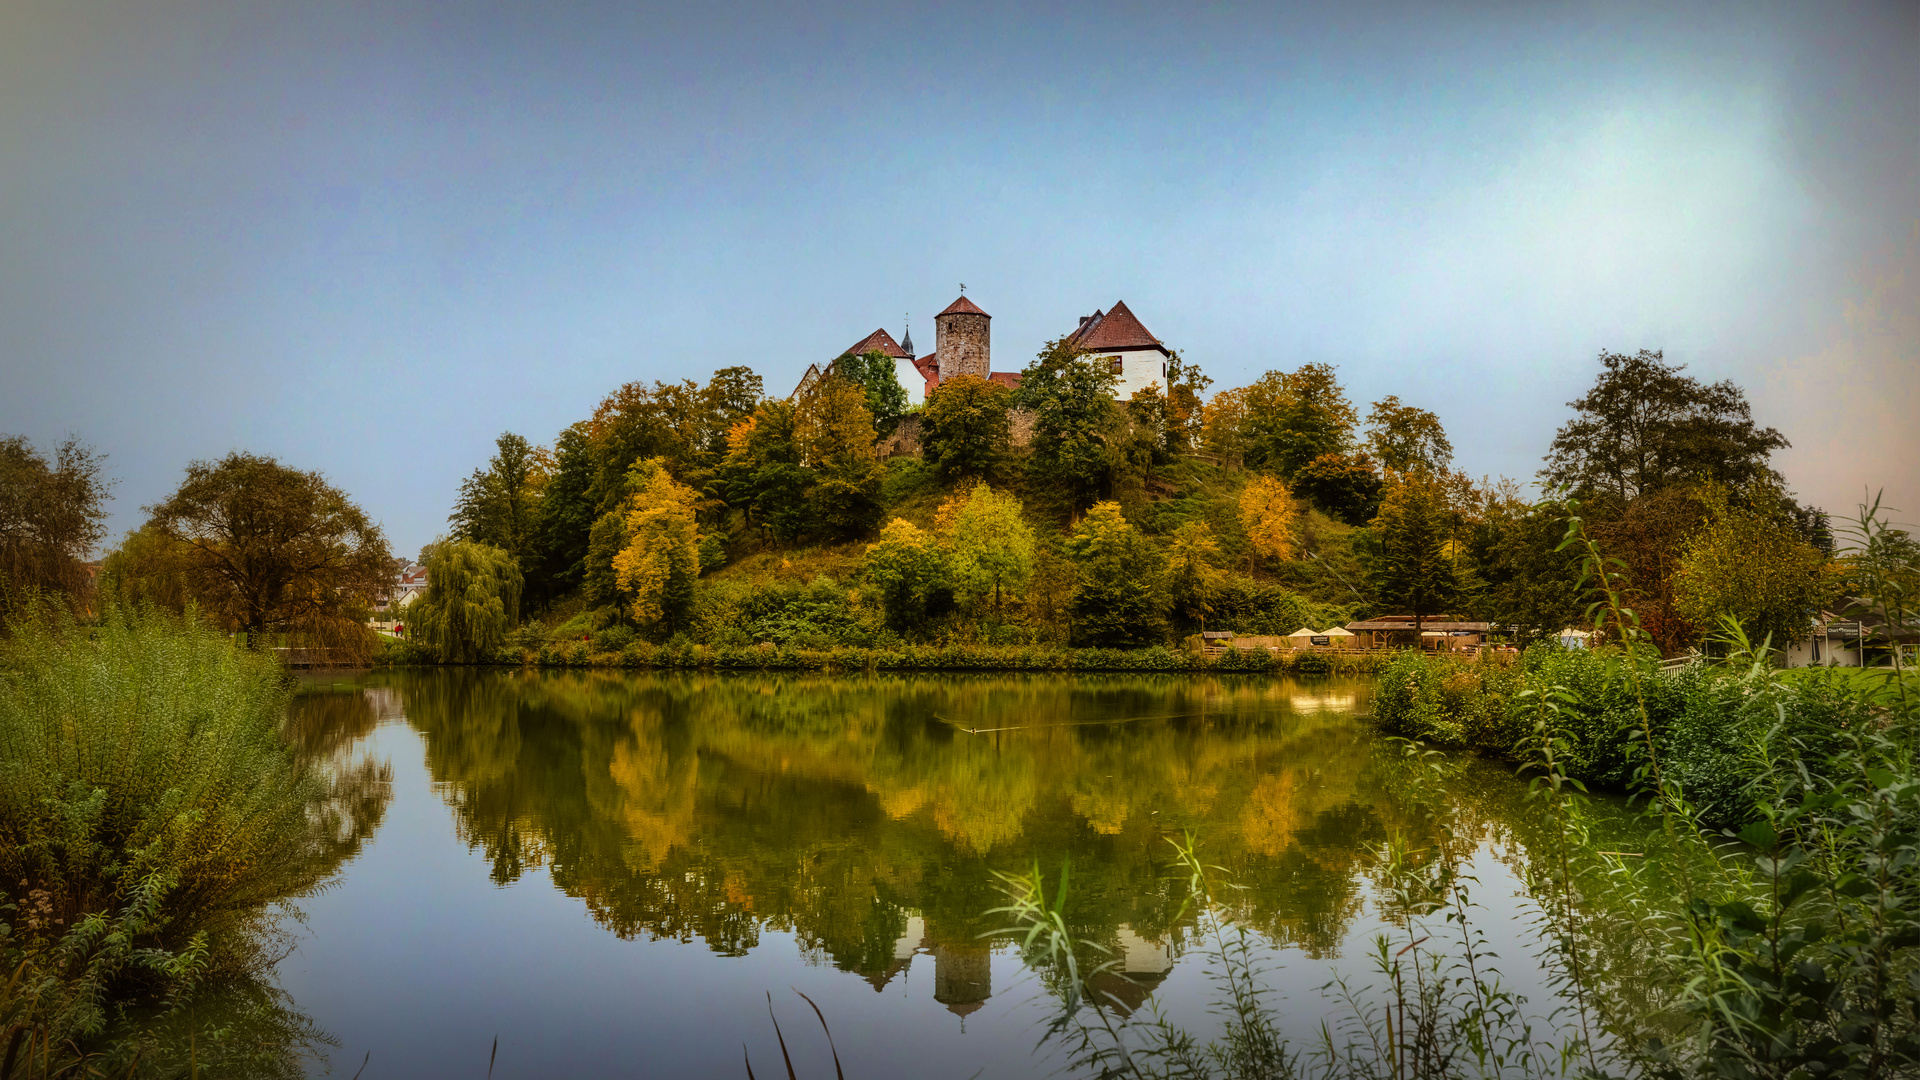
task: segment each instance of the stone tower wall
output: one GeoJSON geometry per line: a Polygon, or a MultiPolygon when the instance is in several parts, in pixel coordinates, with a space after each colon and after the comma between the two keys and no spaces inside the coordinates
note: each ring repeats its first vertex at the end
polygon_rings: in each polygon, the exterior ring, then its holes
{"type": "Polygon", "coordinates": [[[984,379],[990,375],[990,318],[985,315],[963,312],[940,315],[936,320],[936,351],[941,381],[964,374],[972,374],[984,379]]]}

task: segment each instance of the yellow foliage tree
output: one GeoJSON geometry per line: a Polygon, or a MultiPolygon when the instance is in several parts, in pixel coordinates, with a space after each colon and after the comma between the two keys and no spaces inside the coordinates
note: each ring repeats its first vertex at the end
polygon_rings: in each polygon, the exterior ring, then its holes
{"type": "Polygon", "coordinates": [[[1271,475],[1260,475],[1248,484],[1241,494],[1238,506],[1241,522],[1254,552],[1262,556],[1277,559],[1290,558],[1295,542],[1295,511],[1291,491],[1283,481],[1271,475]]]}
{"type": "Polygon", "coordinates": [[[631,596],[631,616],[641,624],[675,623],[684,615],[692,600],[693,584],[699,573],[699,533],[694,512],[698,497],[693,489],[674,481],[661,458],[653,458],[634,463],[628,474],[629,497],[624,510],[628,544],[612,558],[620,590],[631,596]]]}

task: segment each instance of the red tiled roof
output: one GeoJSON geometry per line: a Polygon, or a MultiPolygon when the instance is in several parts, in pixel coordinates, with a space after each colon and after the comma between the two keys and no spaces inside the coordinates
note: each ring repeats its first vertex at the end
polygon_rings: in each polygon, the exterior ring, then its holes
{"type": "Polygon", "coordinates": [[[990,372],[989,381],[1006,387],[1011,390],[1017,390],[1023,379],[1023,374],[1015,372],[990,372]]]}
{"type": "Polygon", "coordinates": [[[921,357],[913,361],[914,365],[925,380],[925,392],[930,394],[939,386],[939,373],[937,353],[921,357]]]}
{"type": "Polygon", "coordinates": [[[1165,349],[1163,343],[1153,336],[1122,302],[1117,302],[1112,309],[1104,313],[1098,311],[1083,321],[1080,326],[1070,337],[1073,343],[1090,351],[1154,347],[1165,349]]]}
{"type": "Polygon", "coordinates": [[[965,313],[982,315],[991,318],[988,314],[965,296],[963,294],[939,314],[943,316],[948,314],[965,313]]]}
{"type": "Polygon", "coordinates": [[[899,359],[912,359],[885,329],[877,329],[872,333],[838,355],[861,356],[867,352],[876,350],[892,358],[899,359]]]}

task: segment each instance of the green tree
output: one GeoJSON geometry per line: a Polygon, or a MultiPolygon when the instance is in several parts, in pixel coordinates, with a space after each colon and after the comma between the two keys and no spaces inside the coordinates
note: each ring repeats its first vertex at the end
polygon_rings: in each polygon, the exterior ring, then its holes
{"type": "Polygon", "coordinates": [[[1378,544],[1373,567],[1374,585],[1382,598],[1415,616],[1415,631],[1422,629],[1425,618],[1439,612],[1456,597],[1458,586],[1454,565],[1447,549],[1451,536],[1451,515],[1445,486],[1440,479],[1425,469],[1418,468],[1387,484],[1380,511],[1371,526],[1378,544]]]}
{"type": "Polygon", "coordinates": [[[437,543],[427,564],[428,588],[403,610],[409,638],[433,650],[442,660],[457,663],[483,662],[494,655],[518,621],[523,576],[517,562],[501,548],[473,541],[451,540],[437,543]]]}
{"type": "Polygon", "coordinates": [[[175,613],[182,613],[193,600],[183,551],[170,537],[147,529],[135,529],[128,532],[118,547],[107,554],[102,563],[98,584],[100,595],[115,604],[129,609],[148,604],[175,613]]]}
{"type": "Polygon", "coordinates": [[[590,530],[583,575],[583,594],[589,605],[596,608],[620,605],[622,599],[615,559],[627,546],[626,516],[621,508],[617,507],[599,516],[590,530]]]}
{"type": "Polygon", "coordinates": [[[624,508],[626,545],[611,560],[619,591],[630,598],[630,615],[640,625],[664,624],[669,633],[683,620],[692,603],[695,580],[700,573],[700,536],[696,522],[697,492],[673,480],[660,459],[652,459],[634,464],[628,481],[631,494],[624,508]]]}
{"type": "Polygon", "coordinates": [[[1293,490],[1314,503],[1331,516],[1353,526],[1364,525],[1378,513],[1382,488],[1382,480],[1372,458],[1363,451],[1347,454],[1323,454],[1313,459],[1296,474],[1293,490]]]}
{"type": "Polygon", "coordinates": [[[1202,372],[1197,364],[1187,360],[1177,351],[1172,351],[1167,366],[1167,419],[1164,442],[1171,452],[1184,453],[1193,449],[1202,439],[1204,411],[1203,401],[1206,389],[1211,386],[1213,380],[1202,372]]]}
{"type": "Polygon", "coordinates": [[[1466,543],[1467,557],[1481,586],[1473,606],[1476,616],[1499,624],[1516,626],[1522,643],[1555,635],[1560,629],[1581,623],[1586,598],[1579,585],[1578,557],[1558,546],[1565,536],[1567,511],[1563,505],[1549,500],[1530,505],[1514,500],[1501,500],[1475,525],[1466,543]]]}
{"type": "Polygon", "coordinates": [[[1244,390],[1246,457],[1248,466],[1271,470],[1290,481],[1311,461],[1323,454],[1342,453],[1350,447],[1358,415],[1339,384],[1334,366],[1311,362],[1290,373],[1269,372],[1244,390]]]}
{"type": "Polygon", "coordinates": [[[1118,459],[1118,442],[1122,429],[1122,416],[1114,401],[1116,378],[1105,364],[1088,361],[1086,354],[1062,338],[1048,343],[1024,374],[1015,402],[1033,411],[1034,419],[1029,470],[1038,479],[1064,486],[1074,506],[1083,506],[1109,490],[1118,459]]]}
{"type": "Polygon", "coordinates": [[[0,614],[14,601],[33,595],[58,595],[83,603],[91,587],[83,561],[104,535],[105,504],[111,485],[102,474],[105,459],[72,437],[57,446],[51,463],[22,436],[0,436],[0,614]]]}
{"type": "Polygon", "coordinates": [[[1393,472],[1405,472],[1419,466],[1437,472],[1447,469],[1452,459],[1452,447],[1436,414],[1426,410],[1401,404],[1395,395],[1374,403],[1368,418],[1368,446],[1381,465],[1393,472]]]}
{"type": "Polygon", "coordinates": [[[1158,642],[1164,637],[1166,605],[1162,577],[1164,558],[1123,514],[1119,505],[1111,501],[1096,503],[1069,536],[1066,547],[1077,568],[1077,581],[1069,601],[1075,641],[1097,646],[1130,646],[1158,642]]]}
{"type": "Polygon", "coordinates": [[[764,398],[762,378],[749,367],[732,366],[717,370],[701,393],[703,444],[703,453],[710,463],[718,463],[728,452],[727,434],[734,426],[752,416],[764,398]]]}
{"type": "Polygon", "coordinates": [[[942,382],[929,396],[921,416],[920,440],[924,459],[934,466],[943,480],[992,476],[1006,458],[1009,442],[1009,416],[1013,395],[1009,388],[973,375],[960,375],[942,382]]]}
{"type": "Polygon", "coordinates": [[[721,486],[729,505],[741,510],[749,526],[757,526],[776,541],[789,542],[814,528],[811,493],[815,478],[812,471],[802,466],[796,436],[796,407],[790,401],[767,401],[758,406],[751,417],[735,425],[728,434],[728,454],[720,469],[721,486]]]}
{"type": "Polygon", "coordinates": [[[150,507],[147,528],[176,544],[195,598],[234,628],[245,631],[296,630],[319,635],[337,635],[343,645],[366,634],[360,620],[392,584],[392,558],[381,530],[350,499],[316,472],[294,471],[271,458],[236,451],[218,462],[195,461],[188,466],[186,479],[167,500],[150,507]]]}
{"type": "Polygon", "coordinates": [[[1221,549],[1210,527],[1204,522],[1190,521],[1181,525],[1168,540],[1166,578],[1173,613],[1186,622],[1204,627],[1207,617],[1213,613],[1213,602],[1222,578],[1219,566],[1221,549]]]}
{"type": "Polygon", "coordinates": [[[1247,388],[1239,388],[1216,393],[1202,408],[1201,443],[1204,450],[1219,457],[1222,464],[1230,467],[1239,465],[1245,459],[1249,446],[1246,428],[1247,406],[1247,388]]]}
{"type": "Polygon", "coordinates": [[[476,469],[462,484],[454,511],[449,518],[454,538],[485,544],[506,551],[520,567],[529,564],[538,540],[540,494],[547,478],[543,452],[532,446],[525,438],[507,431],[496,439],[496,452],[484,470],[476,469]]]}
{"type": "Polygon", "coordinates": [[[661,457],[677,475],[696,464],[708,436],[711,423],[707,401],[700,387],[689,379],[674,384],[656,382],[650,387],[638,381],[626,383],[602,400],[587,423],[592,442],[595,467],[593,492],[597,514],[611,511],[625,497],[627,471],[636,461],[661,457]]]}
{"type": "Polygon", "coordinates": [[[858,356],[846,355],[833,362],[834,375],[848,380],[864,389],[866,407],[871,415],[876,434],[882,437],[892,434],[910,407],[909,396],[899,380],[896,361],[879,350],[871,350],[858,356]]]}
{"type": "Polygon", "coordinates": [[[1713,484],[1705,493],[1707,519],[1688,537],[1675,569],[1673,585],[1679,612],[1697,626],[1712,627],[1722,615],[1738,619],[1755,643],[1770,639],[1776,649],[1808,637],[1812,617],[1835,598],[1828,557],[1801,536],[1793,521],[1781,513],[1778,495],[1766,490],[1739,498],[1713,484]]]}
{"type": "Polygon", "coordinates": [[[966,601],[975,601],[991,595],[996,618],[1003,610],[1004,590],[1022,591],[1034,572],[1035,534],[1024,520],[1020,499],[994,490],[984,483],[977,485],[951,516],[947,541],[951,550],[949,565],[955,594],[966,601]]]}
{"type": "Polygon", "coordinates": [[[1636,355],[1601,353],[1601,374],[1587,394],[1569,403],[1576,415],[1558,431],[1540,474],[1543,483],[1582,495],[1606,494],[1622,503],[1668,487],[1712,481],[1738,490],[1761,482],[1779,484],[1779,476],[1768,465],[1769,454],[1790,445],[1776,429],[1756,427],[1743,391],[1729,380],[1708,385],[1683,374],[1684,366],[1665,364],[1662,352],[1642,350],[1636,355]]]}
{"type": "Polygon", "coordinates": [[[597,471],[590,426],[583,421],[562,430],[555,441],[553,467],[537,502],[534,557],[523,563],[528,607],[536,608],[582,586],[591,531],[598,515],[593,487],[597,471]]]}
{"type": "Polygon", "coordinates": [[[821,380],[795,404],[794,437],[802,465],[814,475],[808,498],[815,522],[828,533],[842,537],[855,536],[872,528],[881,512],[877,498],[885,475],[876,456],[872,415],[866,408],[864,388],[843,378],[831,377],[821,380]]]}
{"type": "Polygon", "coordinates": [[[925,620],[929,600],[948,583],[946,555],[935,536],[904,519],[893,518],[882,531],[878,542],[867,547],[864,565],[866,580],[879,592],[889,625],[897,630],[906,631],[916,628],[925,620]]]}

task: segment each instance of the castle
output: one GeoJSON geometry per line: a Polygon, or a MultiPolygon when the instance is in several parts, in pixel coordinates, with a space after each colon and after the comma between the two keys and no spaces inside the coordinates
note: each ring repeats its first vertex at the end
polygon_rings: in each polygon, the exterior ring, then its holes
{"type": "MultiPolygon", "coordinates": [[[[991,316],[963,294],[935,317],[936,345],[933,353],[915,358],[909,327],[897,342],[884,328],[876,330],[837,355],[858,356],[877,351],[895,360],[896,374],[912,405],[920,405],[944,380],[968,373],[1016,390],[1021,380],[1020,373],[991,370],[991,316]]],[[[1172,352],[1120,301],[1110,309],[1081,317],[1075,330],[1067,335],[1069,342],[1085,350],[1091,362],[1108,364],[1116,378],[1115,395],[1120,401],[1149,386],[1166,393],[1167,366],[1172,352]]],[[[795,396],[805,393],[820,379],[832,373],[834,361],[810,365],[795,390],[795,396]]]]}

